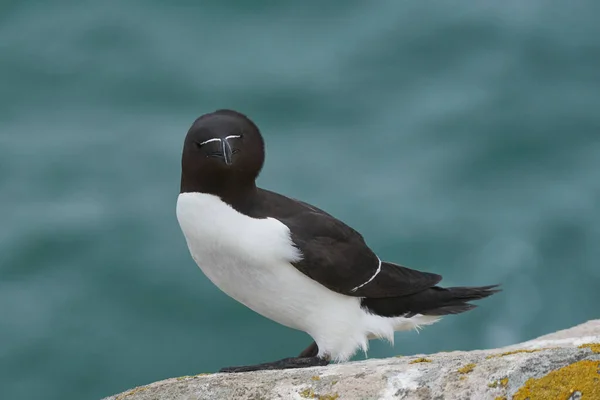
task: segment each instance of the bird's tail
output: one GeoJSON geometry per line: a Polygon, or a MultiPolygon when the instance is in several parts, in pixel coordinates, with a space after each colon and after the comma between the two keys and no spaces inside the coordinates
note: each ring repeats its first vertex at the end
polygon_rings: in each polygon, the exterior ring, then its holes
{"type": "Polygon", "coordinates": [[[438,316],[452,314],[457,314],[468,311],[477,307],[476,305],[468,303],[471,301],[479,300],[501,291],[498,287],[500,285],[490,285],[479,287],[454,287],[448,288],[434,287],[429,289],[426,293],[422,292],[425,298],[426,302],[420,313],[425,315],[438,316]]]}
{"type": "Polygon", "coordinates": [[[362,305],[375,314],[382,316],[391,317],[399,316],[410,317],[419,314],[433,316],[439,316],[451,314],[456,314],[468,311],[476,307],[476,305],[470,303],[470,301],[480,300],[500,291],[497,284],[488,286],[476,287],[458,287],[444,288],[436,286],[426,289],[420,292],[405,296],[397,297],[362,299],[362,305]]]}

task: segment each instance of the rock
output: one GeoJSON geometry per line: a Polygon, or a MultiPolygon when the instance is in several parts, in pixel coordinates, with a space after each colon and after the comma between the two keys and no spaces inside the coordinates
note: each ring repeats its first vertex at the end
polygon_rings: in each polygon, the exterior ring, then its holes
{"type": "Polygon", "coordinates": [[[211,399],[243,400],[292,399],[348,400],[387,399],[494,400],[509,399],[520,400],[553,399],[585,400],[600,399],[600,319],[516,345],[498,349],[466,352],[452,352],[378,359],[297,370],[267,371],[236,374],[203,374],[170,379],[139,387],[105,399],[110,400],[144,400],[167,399],[172,400],[211,399]]]}

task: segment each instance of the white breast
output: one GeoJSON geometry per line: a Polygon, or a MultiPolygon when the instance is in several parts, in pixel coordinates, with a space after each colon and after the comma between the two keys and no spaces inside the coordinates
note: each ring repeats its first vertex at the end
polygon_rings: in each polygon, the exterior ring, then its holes
{"type": "Polygon", "coordinates": [[[360,306],[360,299],[336,293],[307,277],[289,263],[300,259],[302,255],[292,243],[289,228],[274,218],[256,219],[240,213],[213,195],[201,193],[181,193],[177,202],[177,217],[192,256],[205,275],[226,294],[260,314],[286,326],[305,331],[313,337],[319,346],[321,356],[326,353],[339,360],[347,359],[360,347],[366,349],[368,336],[393,338],[394,329],[413,329],[415,324],[404,318],[383,318],[364,312],[360,306]]]}
{"type": "Polygon", "coordinates": [[[215,196],[201,193],[184,193],[179,196],[177,206],[177,216],[193,259],[212,282],[228,295],[257,312],[287,326],[303,329],[297,315],[304,307],[300,297],[304,297],[308,293],[297,293],[302,289],[293,287],[298,281],[308,279],[288,263],[301,259],[301,253],[291,242],[289,229],[279,221],[271,218],[261,219],[251,218],[238,212],[215,196]]]}

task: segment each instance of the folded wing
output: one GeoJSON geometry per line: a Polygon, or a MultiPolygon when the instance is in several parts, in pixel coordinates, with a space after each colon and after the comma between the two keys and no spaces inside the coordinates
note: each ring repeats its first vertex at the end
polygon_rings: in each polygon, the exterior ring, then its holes
{"type": "Polygon", "coordinates": [[[387,262],[381,262],[367,245],[362,236],[356,231],[330,215],[310,205],[305,211],[281,220],[291,229],[292,239],[303,255],[302,260],[292,263],[299,271],[333,291],[350,296],[377,298],[402,296],[412,294],[434,286],[443,278],[439,275],[415,270],[387,262]]]}

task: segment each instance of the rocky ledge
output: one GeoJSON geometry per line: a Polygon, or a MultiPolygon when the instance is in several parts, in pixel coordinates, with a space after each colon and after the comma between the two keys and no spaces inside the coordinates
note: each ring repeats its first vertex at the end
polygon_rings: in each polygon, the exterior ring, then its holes
{"type": "Polygon", "coordinates": [[[498,349],[466,352],[450,352],[379,359],[298,370],[268,371],[233,374],[204,374],[169,379],[132,389],[104,400],[148,400],[162,399],[177,400],[208,399],[247,400],[287,399],[354,400],[381,399],[508,400],[543,399],[600,400],[600,319],[577,326],[516,345],[498,349]]]}

